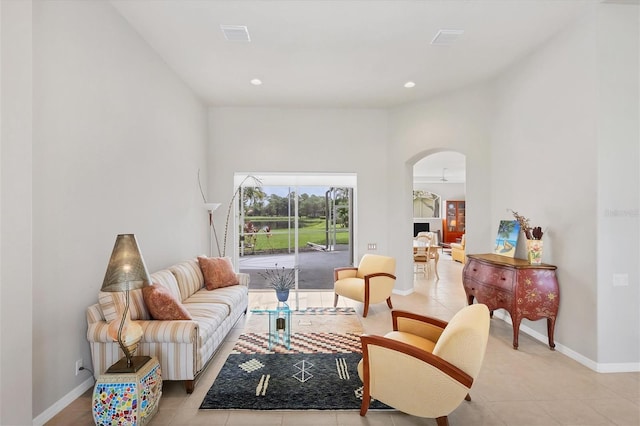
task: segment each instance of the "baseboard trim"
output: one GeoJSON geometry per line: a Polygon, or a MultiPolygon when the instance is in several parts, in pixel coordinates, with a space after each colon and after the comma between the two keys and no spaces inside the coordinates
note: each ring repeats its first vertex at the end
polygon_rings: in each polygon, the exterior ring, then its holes
{"type": "Polygon", "coordinates": [[[405,296],[412,294],[414,291],[414,289],[412,288],[404,290],[399,290],[394,288],[392,291],[392,294],[396,294],[400,295],[405,296]]]}
{"type": "MultiPolygon", "coordinates": [[[[601,373],[613,373],[636,372],[640,372],[640,363],[598,363],[567,347],[555,341],[556,346],[555,350],[583,365],[592,370],[601,373]]],[[[548,336],[534,330],[526,325],[521,324],[520,331],[541,342],[548,346],[548,336]]],[[[494,311],[494,318],[498,318],[511,325],[512,323],[510,316],[505,310],[494,311]]]]}
{"type": "Polygon", "coordinates": [[[42,426],[60,412],[94,385],[95,381],[93,377],[90,377],[75,388],[39,415],[33,419],[32,424],[35,426],[42,426]]]}

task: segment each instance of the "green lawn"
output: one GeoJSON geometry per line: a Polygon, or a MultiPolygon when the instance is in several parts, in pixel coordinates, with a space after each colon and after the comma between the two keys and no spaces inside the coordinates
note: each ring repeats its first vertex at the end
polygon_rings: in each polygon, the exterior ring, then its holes
{"type": "MultiPolygon", "coordinates": [[[[249,235],[245,236],[245,241],[249,244],[245,245],[245,252],[282,251],[294,246],[294,235],[293,228],[288,230],[288,218],[268,217],[246,217],[246,221],[251,221],[255,227],[259,229],[267,225],[271,227],[270,234],[259,230],[255,235],[255,240],[249,235]],[[250,243],[251,247],[247,247],[250,243]]],[[[324,218],[304,218],[299,220],[299,248],[307,247],[307,242],[310,242],[321,245],[326,245],[325,222],[324,218]]],[[[336,236],[337,244],[348,244],[349,232],[348,228],[342,228],[338,227],[336,236]]],[[[293,219],[291,225],[293,226],[293,219]]]]}

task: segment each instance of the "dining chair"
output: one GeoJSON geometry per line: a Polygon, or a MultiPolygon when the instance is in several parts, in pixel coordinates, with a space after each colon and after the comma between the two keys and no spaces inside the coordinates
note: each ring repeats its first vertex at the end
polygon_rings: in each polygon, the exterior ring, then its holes
{"type": "Polygon", "coordinates": [[[431,266],[431,261],[433,261],[433,266],[436,277],[439,281],[439,277],[437,269],[437,262],[438,258],[437,247],[435,240],[435,233],[430,232],[418,233],[418,235],[415,240],[414,249],[414,257],[415,273],[422,272],[427,278],[430,276],[431,266]]]}

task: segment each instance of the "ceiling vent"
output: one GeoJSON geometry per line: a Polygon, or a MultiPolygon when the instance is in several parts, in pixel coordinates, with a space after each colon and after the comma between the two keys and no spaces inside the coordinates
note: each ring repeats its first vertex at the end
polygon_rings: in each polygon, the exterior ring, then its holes
{"type": "Polygon", "coordinates": [[[246,26],[228,25],[219,25],[227,41],[238,42],[250,42],[250,37],[246,26]]]}
{"type": "Polygon", "coordinates": [[[450,45],[454,43],[463,33],[464,35],[464,30],[454,30],[440,29],[430,43],[433,45],[450,45]]]}

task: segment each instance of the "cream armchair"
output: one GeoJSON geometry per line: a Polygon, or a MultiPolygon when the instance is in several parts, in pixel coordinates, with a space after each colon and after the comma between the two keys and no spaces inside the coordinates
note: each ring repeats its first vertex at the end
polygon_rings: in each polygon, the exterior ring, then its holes
{"type": "Polygon", "coordinates": [[[460,243],[450,243],[451,251],[451,255],[453,260],[460,262],[464,264],[466,262],[465,249],[465,234],[463,234],[461,238],[460,243]]]}
{"type": "Polygon", "coordinates": [[[463,308],[447,323],[437,319],[401,311],[392,311],[393,330],[384,336],[361,336],[363,358],[358,367],[358,372],[364,384],[363,397],[360,414],[364,416],[368,410],[371,397],[410,415],[437,419],[438,426],[447,426],[449,414],[459,406],[463,399],[470,401],[469,391],[480,370],[486,350],[490,321],[489,309],[483,304],[474,304],[463,308]]]}
{"type": "Polygon", "coordinates": [[[396,277],[395,272],[396,262],[394,258],[385,256],[369,254],[365,254],[362,258],[358,267],[346,267],[334,269],[334,307],[337,306],[338,297],[341,296],[364,303],[363,317],[367,316],[370,304],[380,303],[386,300],[388,306],[391,310],[393,308],[390,297],[395,284],[396,277]]]}

